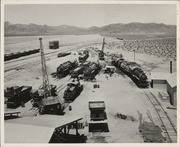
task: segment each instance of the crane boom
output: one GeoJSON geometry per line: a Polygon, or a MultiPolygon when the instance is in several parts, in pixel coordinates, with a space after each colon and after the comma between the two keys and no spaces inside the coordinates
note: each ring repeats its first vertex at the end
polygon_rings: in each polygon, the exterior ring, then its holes
{"type": "Polygon", "coordinates": [[[40,42],[40,46],[41,58],[42,67],[43,81],[43,86],[44,94],[44,98],[48,98],[46,97],[51,96],[51,88],[50,88],[48,76],[47,71],[45,58],[44,53],[42,42],[42,38],[39,38],[40,42]]]}

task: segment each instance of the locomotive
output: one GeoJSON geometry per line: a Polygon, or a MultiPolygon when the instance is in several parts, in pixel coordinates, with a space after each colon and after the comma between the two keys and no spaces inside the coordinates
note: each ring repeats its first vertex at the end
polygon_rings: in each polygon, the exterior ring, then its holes
{"type": "Polygon", "coordinates": [[[100,65],[94,62],[93,62],[91,63],[90,63],[88,67],[83,71],[84,79],[87,80],[93,80],[95,77],[99,72],[101,68],[100,69],[100,65]]]}
{"type": "Polygon", "coordinates": [[[79,81],[75,81],[75,80],[67,84],[67,87],[65,91],[64,92],[64,96],[62,97],[66,100],[64,101],[73,101],[79,94],[80,96],[80,92],[81,93],[83,89],[83,85],[82,84],[81,85],[79,81]]]}
{"type": "Polygon", "coordinates": [[[100,60],[104,60],[104,52],[103,51],[99,51],[98,55],[99,59],[100,60]]]}
{"type": "Polygon", "coordinates": [[[86,61],[89,56],[88,54],[83,54],[78,57],[80,58],[78,58],[80,63],[84,62],[85,61],[86,61]]]}
{"type": "Polygon", "coordinates": [[[83,74],[83,72],[84,66],[80,66],[78,67],[74,70],[71,72],[71,78],[79,78],[77,77],[81,74],[83,74]]]}
{"type": "Polygon", "coordinates": [[[78,76],[83,74],[83,70],[88,66],[90,66],[88,65],[92,62],[89,61],[87,61],[81,64],[79,65],[81,66],[79,66],[70,72],[71,78],[78,78],[78,76]]]}
{"type": "Polygon", "coordinates": [[[71,70],[78,66],[78,64],[77,60],[73,60],[75,61],[69,61],[65,62],[62,64],[61,64],[57,67],[57,71],[54,73],[52,73],[53,76],[59,78],[63,77],[68,75],[70,71],[71,70]]]}
{"type": "Polygon", "coordinates": [[[89,56],[89,51],[88,50],[84,50],[83,52],[84,53],[79,56],[79,62],[81,63],[85,61],[86,61],[89,56]]]}
{"type": "Polygon", "coordinates": [[[140,65],[136,64],[138,63],[126,61],[122,58],[119,58],[115,56],[113,56],[112,59],[112,64],[117,67],[117,68],[121,70],[131,78],[136,85],[140,88],[147,88],[149,85],[148,80],[147,82],[147,77],[143,70],[141,69],[140,65]]]}

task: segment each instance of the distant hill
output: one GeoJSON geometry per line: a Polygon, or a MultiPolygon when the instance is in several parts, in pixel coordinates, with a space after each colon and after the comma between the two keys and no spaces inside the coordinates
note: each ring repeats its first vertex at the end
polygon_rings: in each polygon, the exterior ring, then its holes
{"type": "Polygon", "coordinates": [[[5,22],[4,24],[5,32],[5,36],[9,36],[28,35],[44,35],[57,34],[62,35],[81,34],[100,34],[104,35],[117,34],[143,34],[160,34],[175,35],[176,33],[176,26],[174,25],[169,25],[153,23],[141,23],[135,22],[126,24],[120,23],[115,24],[111,24],[101,27],[97,27],[95,26],[87,28],[72,26],[66,25],[52,26],[42,25],[32,24],[34,23],[26,24],[13,24],[9,22],[5,22]]]}

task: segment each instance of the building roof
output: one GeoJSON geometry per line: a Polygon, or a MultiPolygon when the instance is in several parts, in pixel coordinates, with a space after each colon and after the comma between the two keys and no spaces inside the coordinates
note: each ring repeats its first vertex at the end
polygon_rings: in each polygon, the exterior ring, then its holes
{"type": "Polygon", "coordinates": [[[54,131],[54,128],[49,127],[37,126],[27,125],[23,124],[19,124],[5,123],[4,128],[5,126],[5,143],[47,143],[49,142],[54,131]]]}
{"type": "Polygon", "coordinates": [[[26,117],[15,119],[10,119],[5,121],[5,123],[21,124],[37,126],[50,127],[57,128],[71,123],[75,121],[81,120],[83,118],[81,117],[71,117],[73,116],[69,117],[65,116],[49,115],[40,115],[38,116],[30,117],[26,117]]]}
{"type": "Polygon", "coordinates": [[[151,79],[154,80],[165,80],[169,83],[171,87],[173,87],[177,86],[177,73],[175,72],[171,74],[169,73],[156,72],[152,72],[151,75],[151,79]]]}
{"type": "Polygon", "coordinates": [[[51,138],[52,135],[55,128],[62,127],[66,125],[70,124],[74,122],[83,119],[80,117],[73,117],[50,115],[38,115],[40,116],[30,117],[26,117],[15,119],[6,120],[5,123],[5,142],[8,143],[48,143],[51,138]]]}

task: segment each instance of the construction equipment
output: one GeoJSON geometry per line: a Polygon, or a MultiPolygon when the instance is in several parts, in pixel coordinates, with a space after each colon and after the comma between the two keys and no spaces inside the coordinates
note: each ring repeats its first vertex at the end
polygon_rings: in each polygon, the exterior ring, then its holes
{"type": "Polygon", "coordinates": [[[105,42],[105,38],[103,38],[102,48],[99,52],[98,54],[99,60],[104,60],[104,48],[105,42]]]}
{"type": "Polygon", "coordinates": [[[4,94],[6,101],[6,106],[9,108],[16,108],[20,106],[22,106],[31,99],[31,93],[32,87],[30,86],[14,86],[12,87],[7,87],[5,91],[4,90],[4,94]]]}
{"type": "Polygon", "coordinates": [[[39,110],[40,114],[48,114],[46,113],[60,114],[62,112],[62,108],[61,108],[62,106],[60,100],[59,100],[57,95],[56,94],[56,86],[52,85],[49,84],[49,81],[47,71],[45,59],[43,47],[42,42],[42,38],[39,38],[40,42],[41,61],[42,65],[43,82],[42,87],[41,85],[38,91],[39,97],[41,99],[40,104],[40,106],[39,110]]]}
{"type": "Polygon", "coordinates": [[[109,129],[107,119],[107,115],[105,111],[106,105],[105,107],[105,102],[103,101],[89,101],[90,118],[89,125],[89,132],[109,132],[109,129]]]}
{"type": "Polygon", "coordinates": [[[90,118],[91,120],[95,121],[99,120],[103,120],[107,119],[107,116],[105,110],[105,102],[103,101],[89,101],[89,110],[91,111],[90,118]]]}

